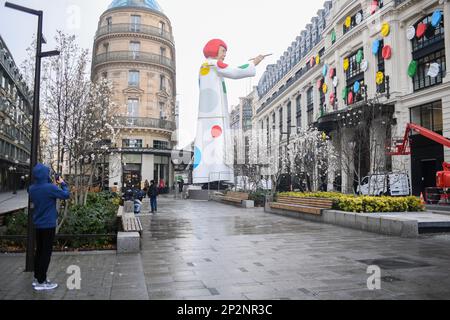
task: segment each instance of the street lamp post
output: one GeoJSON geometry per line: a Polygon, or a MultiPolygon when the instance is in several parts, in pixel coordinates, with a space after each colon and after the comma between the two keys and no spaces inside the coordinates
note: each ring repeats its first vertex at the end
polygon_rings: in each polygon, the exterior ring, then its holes
{"type": "Polygon", "coordinates": [[[10,172],[13,182],[13,194],[16,195],[17,193],[17,189],[16,174],[17,168],[13,166],[9,167],[8,169],[10,172]]]}
{"type": "MultiPolygon", "coordinates": [[[[57,51],[42,52],[42,44],[45,43],[42,32],[43,26],[43,11],[32,9],[7,2],[5,2],[5,7],[20,11],[37,16],[38,18],[38,23],[36,39],[36,51],[35,74],[34,89],[33,110],[32,134],[30,168],[30,177],[32,177],[32,171],[36,164],[38,159],[39,137],[39,125],[40,111],[39,107],[40,93],[41,67],[41,59],[45,57],[56,56],[61,52],[57,51]]],[[[35,243],[34,228],[32,216],[33,216],[33,205],[29,197],[28,206],[28,216],[27,239],[26,262],[25,272],[31,272],[34,270],[34,257],[35,243]]]]}

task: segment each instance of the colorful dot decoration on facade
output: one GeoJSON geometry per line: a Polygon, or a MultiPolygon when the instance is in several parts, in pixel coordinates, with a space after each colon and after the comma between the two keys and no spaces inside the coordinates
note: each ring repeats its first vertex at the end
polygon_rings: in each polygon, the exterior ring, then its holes
{"type": "Polygon", "coordinates": [[[332,79],[334,78],[336,73],[336,69],[333,67],[334,68],[330,68],[329,73],[329,78],[332,79]]]}
{"type": "Polygon", "coordinates": [[[336,32],[336,31],[333,29],[331,33],[331,40],[333,44],[337,39],[336,32]]]}
{"type": "Polygon", "coordinates": [[[408,41],[409,40],[413,40],[415,38],[416,34],[416,30],[414,26],[409,26],[407,29],[406,33],[408,41]]]}
{"type": "Polygon", "coordinates": [[[315,61],[316,65],[319,65],[321,61],[320,56],[316,56],[315,61]]]}
{"type": "Polygon", "coordinates": [[[412,79],[417,73],[418,62],[414,60],[410,62],[408,69],[408,74],[412,79]]]}
{"type": "Polygon", "coordinates": [[[381,34],[383,37],[387,37],[390,33],[390,27],[389,23],[383,23],[381,29],[381,34]]]}
{"type": "Polygon", "coordinates": [[[329,101],[332,106],[336,105],[335,104],[335,99],[336,101],[335,96],[335,95],[333,92],[331,94],[330,92],[329,101]]]}
{"type": "Polygon", "coordinates": [[[319,79],[316,84],[317,85],[317,89],[320,90],[321,90],[323,83],[323,79],[319,79]]]}
{"type": "Polygon", "coordinates": [[[249,64],[246,64],[238,67],[241,69],[247,69],[249,66],[249,64]]]}
{"type": "Polygon", "coordinates": [[[428,70],[427,75],[428,76],[434,78],[435,78],[439,75],[441,68],[439,64],[437,63],[431,63],[428,70]]]}
{"type": "Polygon", "coordinates": [[[222,85],[224,93],[227,94],[227,89],[226,85],[224,81],[222,81],[222,85]]]}
{"type": "Polygon", "coordinates": [[[372,53],[375,55],[377,55],[380,49],[380,43],[381,45],[380,39],[379,41],[378,39],[374,41],[372,45],[372,53]]]}
{"type": "Polygon", "coordinates": [[[327,94],[328,90],[328,87],[326,83],[324,83],[322,87],[322,92],[325,94],[327,94]]]}
{"type": "Polygon", "coordinates": [[[351,24],[351,17],[349,16],[347,16],[344,24],[346,28],[350,28],[351,24]]]}
{"type": "Polygon", "coordinates": [[[377,10],[379,6],[378,3],[378,1],[374,0],[373,0],[370,6],[370,12],[372,16],[377,10]]]}
{"type": "Polygon", "coordinates": [[[384,80],[384,73],[380,71],[378,73],[377,71],[376,78],[376,84],[379,85],[383,84],[384,80]]]}
{"type": "Polygon", "coordinates": [[[333,81],[333,86],[336,88],[338,86],[339,82],[339,80],[337,76],[334,76],[333,81]]]}
{"type": "Polygon", "coordinates": [[[435,28],[439,26],[442,20],[443,16],[441,11],[439,10],[437,10],[433,12],[432,18],[431,25],[435,28]]]}
{"type": "Polygon", "coordinates": [[[365,72],[368,70],[368,61],[366,60],[362,60],[361,65],[361,69],[364,73],[365,72]]]}
{"type": "Polygon", "coordinates": [[[217,125],[212,127],[211,132],[212,137],[216,139],[217,138],[221,136],[223,132],[222,128],[219,126],[217,125]]]}
{"type": "Polygon", "coordinates": [[[347,100],[349,92],[348,88],[346,87],[344,88],[343,88],[342,92],[342,96],[343,100],[347,100]]]}
{"type": "Polygon", "coordinates": [[[358,93],[360,90],[360,82],[358,81],[357,80],[354,84],[353,89],[355,93],[358,93]]]}
{"type": "Polygon", "coordinates": [[[322,73],[323,77],[327,77],[326,76],[328,72],[328,65],[325,64],[322,69],[322,73]]]}
{"type": "Polygon", "coordinates": [[[382,55],[385,60],[389,60],[391,58],[392,54],[392,49],[389,45],[385,45],[382,50],[382,55]]]}
{"type": "Polygon", "coordinates": [[[210,72],[210,68],[208,63],[204,63],[201,68],[200,70],[200,74],[201,76],[205,76],[209,74],[210,72]]]}
{"type": "Polygon", "coordinates": [[[356,57],[356,61],[359,65],[362,61],[364,56],[363,50],[359,49],[361,50],[358,50],[356,57]]]}
{"type": "Polygon", "coordinates": [[[197,147],[195,147],[194,152],[194,164],[193,168],[195,169],[200,165],[202,158],[202,154],[199,148],[197,147]]]}
{"type": "Polygon", "coordinates": [[[348,104],[353,104],[354,100],[354,95],[352,91],[351,90],[348,94],[348,104]]]}
{"type": "Polygon", "coordinates": [[[347,71],[349,69],[350,63],[348,58],[345,58],[343,63],[343,67],[344,71],[347,71]]]}
{"type": "Polygon", "coordinates": [[[416,37],[419,39],[423,37],[424,36],[427,29],[428,25],[424,23],[419,23],[416,30],[416,37]]]}
{"type": "Polygon", "coordinates": [[[314,67],[315,65],[315,61],[316,61],[315,57],[311,57],[310,62],[310,67],[314,67]]]}

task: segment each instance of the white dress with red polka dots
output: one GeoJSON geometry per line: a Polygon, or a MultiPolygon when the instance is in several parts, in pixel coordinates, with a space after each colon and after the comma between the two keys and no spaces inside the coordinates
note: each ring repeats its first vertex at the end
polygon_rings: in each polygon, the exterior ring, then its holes
{"type": "Polygon", "coordinates": [[[193,181],[194,184],[200,184],[217,181],[234,182],[234,172],[233,168],[234,154],[234,149],[231,136],[230,123],[228,111],[227,90],[224,78],[235,79],[241,79],[256,76],[256,69],[253,62],[237,67],[231,67],[220,61],[213,59],[209,59],[201,67],[199,80],[200,90],[199,113],[198,118],[197,133],[195,143],[193,181]]]}

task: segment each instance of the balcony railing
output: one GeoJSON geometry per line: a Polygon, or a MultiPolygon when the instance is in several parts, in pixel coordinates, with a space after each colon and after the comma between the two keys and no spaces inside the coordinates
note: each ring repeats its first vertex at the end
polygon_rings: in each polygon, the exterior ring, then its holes
{"type": "Polygon", "coordinates": [[[172,34],[159,28],[152,26],[148,25],[134,24],[114,24],[105,26],[99,28],[95,36],[98,37],[109,34],[118,33],[138,33],[143,34],[160,37],[169,41],[173,43],[174,40],[172,34]]]}
{"type": "Polygon", "coordinates": [[[174,61],[163,56],[155,54],[142,52],[124,51],[116,51],[100,54],[94,57],[93,62],[93,66],[103,63],[109,62],[130,61],[134,61],[146,63],[156,64],[165,66],[175,71],[175,65],[174,61]]]}
{"type": "Polygon", "coordinates": [[[119,126],[129,128],[147,128],[160,129],[170,131],[176,131],[176,126],[175,122],[159,119],[147,118],[125,117],[119,117],[118,122],[119,126]]]}

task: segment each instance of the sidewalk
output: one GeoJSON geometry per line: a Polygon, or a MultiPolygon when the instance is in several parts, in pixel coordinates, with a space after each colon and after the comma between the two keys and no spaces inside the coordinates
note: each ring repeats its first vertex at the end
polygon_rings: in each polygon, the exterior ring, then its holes
{"type": "Polygon", "coordinates": [[[20,209],[25,208],[28,206],[28,194],[26,190],[21,190],[16,192],[18,193],[15,195],[11,192],[4,193],[0,193],[0,214],[9,213],[7,212],[15,211],[20,209]]]}

